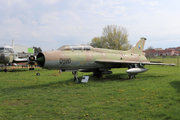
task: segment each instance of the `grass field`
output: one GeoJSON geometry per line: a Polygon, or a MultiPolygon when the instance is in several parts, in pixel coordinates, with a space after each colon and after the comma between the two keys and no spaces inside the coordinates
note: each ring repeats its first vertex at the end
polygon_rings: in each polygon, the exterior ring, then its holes
{"type": "Polygon", "coordinates": [[[167,63],[172,63],[177,64],[175,65],[179,67],[180,65],[180,61],[179,56],[173,56],[175,57],[168,56],[164,57],[164,58],[160,56],[159,56],[155,58],[151,58],[150,61],[153,61],[167,63]]]}
{"type": "Polygon", "coordinates": [[[63,73],[61,74],[54,70],[45,70],[38,68],[34,71],[28,71],[28,69],[15,69],[6,73],[0,70],[0,120],[27,120],[31,119],[36,120],[52,120],[75,119],[108,120],[148,120],[167,120],[169,119],[176,120],[180,119],[180,80],[179,67],[161,66],[146,66],[149,70],[145,73],[138,74],[136,79],[129,80],[127,75],[125,72],[126,69],[113,69],[113,74],[107,75],[100,79],[92,77],[92,73],[78,73],[78,77],[81,79],[83,75],[89,75],[90,77],[89,81],[86,85],[85,83],[77,84],[73,82],[73,75],[69,72],[63,73]],[[37,76],[36,73],[40,73],[40,76],[37,76]]]}

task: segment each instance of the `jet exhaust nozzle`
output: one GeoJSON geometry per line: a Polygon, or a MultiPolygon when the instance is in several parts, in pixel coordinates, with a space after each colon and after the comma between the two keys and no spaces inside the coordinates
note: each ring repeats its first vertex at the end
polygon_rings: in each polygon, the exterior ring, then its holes
{"type": "Polygon", "coordinates": [[[37,56],[36,62],[38,66],[43,67],[45,63],[45,57],[43,53],[39,53],[37,56]]]}

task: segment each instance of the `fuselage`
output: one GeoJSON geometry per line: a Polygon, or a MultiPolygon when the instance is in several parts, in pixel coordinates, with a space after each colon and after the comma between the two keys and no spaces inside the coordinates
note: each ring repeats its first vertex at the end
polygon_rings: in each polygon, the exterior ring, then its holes
{"type": "Polygon", "coordinates": [[[132,53],[128,51],[124,51],[107,49],[94,48],[90,46],[77,46],[79,47],[72,46],[74,47],[68,46],[63,46],[63,47],[55,51],[44,52],[39,54],[38,53],[37,59],[40,58],[42,58],[42,60],[38,60],[37,62],[40,67],[50,69],[72,70],[87,69],[102,69],[119,68],[128,67],[128,65],[126,64],[107,64],[109,63],[104,64],[95,62],[96,60],[101,59],[108,60],[112,62],[113,61],[119,60],[124,61],[147,61],[146,57],[143,55],[132,53]]]}
{"type": "Polygon", "coordinates": [[[0,48],[0,64],[7,64],[13,62],[13,61],[17,54],[14,49],[10,46],[3,46],[1,47],[0,48]]]}
{"type": "Polygon", "coordinates": [[[78,46],[63,46],[57,50],[53,51],[46,52],[40,53],[37,55],[37,59],[36,61],[39,66],[46,69],[58,69],[64,71],[71,71],[74,75],[74,80],[76,80],[78,84],[80,82],[79,81],[76,75],[77,71],[84,72],[93,72],[93,76],[102,77],[103,74],[111,74],[112,72],[113,71],[108,71],[112,68],[128,68],[127,72],[130,79],[133,79],[139,73],[145,72],[149,69],[144,68],[145,65],[175,65],[173,64],[153,63],[147,60],[143,53],[144,46],[145,44],[146,38],[142,37],[130,50],[126,51],[115,50],[107,49],[94,48],[90,46],[86,46],[82,45],[78,46]]]}

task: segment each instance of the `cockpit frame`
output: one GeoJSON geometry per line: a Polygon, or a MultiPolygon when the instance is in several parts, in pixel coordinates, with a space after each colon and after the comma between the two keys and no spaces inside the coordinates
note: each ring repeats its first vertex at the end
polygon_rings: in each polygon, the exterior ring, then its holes
{"type": "Polygon", "coordinates": [[[15,51],[12,47],[8,46],[2,46],[4,47],[0,47],[0,53],[15,53],[15,51]]]}
{"type": "Polygon", "coordinates": [[[76,50],[83,51],[92,51],[93,49],[93,47],[92,46],[84,45],[65,45],[61,47],[57,50],[66,51],[71,50],[74,51],[78,51],[76,50]]]}

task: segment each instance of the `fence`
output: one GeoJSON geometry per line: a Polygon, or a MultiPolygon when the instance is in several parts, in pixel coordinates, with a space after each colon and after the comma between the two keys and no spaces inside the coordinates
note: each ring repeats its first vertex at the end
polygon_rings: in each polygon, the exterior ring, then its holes
{"type": "Polygon", "coordinates": [[[172,63],[176,64],[177,68],[178,67],[180,66],[180,61],[179,56],[164,56],[160,57],[150,58],[149,60],[153,62],[157,62],[168,63],[172,63]]]}

